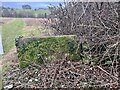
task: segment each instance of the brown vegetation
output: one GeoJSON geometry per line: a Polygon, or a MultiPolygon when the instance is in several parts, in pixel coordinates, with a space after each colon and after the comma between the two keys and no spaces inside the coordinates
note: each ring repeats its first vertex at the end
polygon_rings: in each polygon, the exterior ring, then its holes
{"type": "Polygon", "coordinates": [[[119,17],[118,10],[119,3],[109,2],[71,2],[67,2],[66,1],[65,6],[62,6],[60,3],[59,7],[55,7],[52,11],[53,15],[55,15],[57,19],[57,21],[52,20],[55,22],[51,25],[56,30],[56,34],[59,35],[73,34],[77,35],[80,41],[80,43],[87,43],[87,50],[83,50],[84,54],[86,54],[91,63],[95,61],[98,64],[112,62],[111,64],[113,65],[113,64],[115,65],[120,57],[120,38],[119,34],[120,32],[118,18],[119,17]],[[58,12],[60,13],[55,13],[58,12]]]}
{"type": "Polygon", "coordinates": [[[14,19],[12,18],[0,18],[0,25],[6,24],[12,21],[14,19]]]}
{"type": "MultiPolygon", "coordinates": [[[[3,76],[6,77],[6,80],[4,80],[3,84],[6,85],[12,84],[14,89],[27,88],[49,88],[78,88],[96,86],[96,87],[99,86],[100,88],[100,86],[108,88],[112,87],[113,88],[117,88],[117,83],[118,85],[116,78],[117,80],[116,76],[112,76],[112,73],[107,73],[111,70],[110,68],[112,67],[101,67],[103,68],[102,70],[100,66],[94,66],[85,65],[79,62],[74,62],[63,60],[57,60],[59,61],[55,61],[46,65],[39,65],[32,63],[25,69],[21,71],[18,67],[17,65],[12,65],[10,69],[8,70],[10,71],[3,76]],[[8,78],[9,80],[9,81],[7,80],[8,78]],[[105,70],[106,72],[103,71],[105,70]]],[[[89,90],[88,88],[87,90],[89,90]]]]}

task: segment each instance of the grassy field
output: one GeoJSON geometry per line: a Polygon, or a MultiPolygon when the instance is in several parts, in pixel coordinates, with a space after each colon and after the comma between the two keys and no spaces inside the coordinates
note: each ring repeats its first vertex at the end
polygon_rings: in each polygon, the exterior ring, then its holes
{"type": "Polygon", "coordinates": [[[15,11],[19,12],[30,12],[34,14],[45,14],[45,13],[49,14],[49,10],[25,10],[22,9],[18,10],[15,11]]]}
{"type": "Polygon", "coordinates": [[[19,37],[21,35],[27,37],[32,36],[32,35],[36,36],[40,35],[40,33],[48,31],[46,29],[40,30],[41,29],[38,30],[37,26],[28,26],[30,27],[26,26],[25,20],[24,22],[24,19],[16,19],[10,23],[2,25],[2,39],[4,51],[5,53],[9,52],[9,50],[13,48],[15,45],[15,38],[19,37]]]}
{"type": "Polygon", "coordinates": [[[20,34],[21,36],[21,31],[24,26],[24,24],[23,20],[19,19],[17,19],[12,22],[8,24],[4,24],[2,27],[2,37],[4,52],[6,53],[12,48],[13,48],[15,44],[14,40],[15,42],[15,38],[19,36],[20,34]]]}

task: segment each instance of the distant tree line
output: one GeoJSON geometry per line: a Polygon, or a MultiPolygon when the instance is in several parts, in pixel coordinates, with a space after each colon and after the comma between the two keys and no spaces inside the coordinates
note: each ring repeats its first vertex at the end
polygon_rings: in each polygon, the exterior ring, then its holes
{"type": "Polygon", "coordinates": [[[22,8],[25,9],[31,9],[33,8],[29,5],[22,5],[22,8]]]}
{"type": "MultiPolygon", "coordinates": [[[[22,18],[46,18],[50,16],[46,13],[42,14],[38,13],[40,14],[33,13],[32,14],[32,9],[30,5],[23,5],[22,8],[24,10],[20,11],[16,9],[7,7],[8,8],[4,7],[0,7],[0,15],[3,17],[9,17],[22,18]],[[31,10],[31,11],[27,11],[28,9],[31,10]]],[[[35,11],[38,9],[34,9],[35,11]]]]}

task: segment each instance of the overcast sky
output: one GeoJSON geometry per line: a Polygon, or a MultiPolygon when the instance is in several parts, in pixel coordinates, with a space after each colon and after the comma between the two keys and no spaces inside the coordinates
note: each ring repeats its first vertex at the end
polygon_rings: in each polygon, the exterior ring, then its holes
{"type": "Polygon", "coordinates": [[[70,1],[75,1],[79,2],[83,1],[84,2],[88,1],[93,2],[118,2],[120,0],[0,0],[0,2],[57,2],[70,1]]]}
{"type": "Polygon", "coordinates": [[[1,2],[63,2],[65,0],[1,0],[1,2]]]}
{"type": "Polygon", "coordinates": [[[73,1],[82,2],[80,1],[84,2],[88,2],[86,1],[93,2],[118,2],[120,0],[0,0],[0,2],[58,2],[69,1],[73,1]]]}

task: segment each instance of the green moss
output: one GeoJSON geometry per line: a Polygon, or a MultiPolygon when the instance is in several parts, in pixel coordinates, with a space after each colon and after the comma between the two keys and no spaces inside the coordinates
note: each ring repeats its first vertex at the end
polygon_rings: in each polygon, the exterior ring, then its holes
{"type": "Polygon", "coordinates": [[[41,64],[47,63],[54,59],[58,59],[62,57],[65,58],[65,57],[69,57],[70,60],[82,60],[82,57],[79,52],[76,52],[76,51],[78,48],[78,42],[76,38],[76,36],[72,35],[68,35],[70,36],[59,36],[49,37],[45,37],[34,40],[30,40],[26,43],[25,43],[18,48],[18,54],[20,65],[21,68],[26,67],[31,61],[36,63],[41,64]]]}

